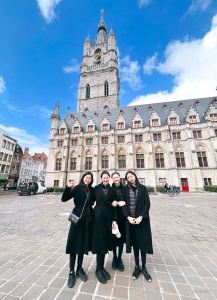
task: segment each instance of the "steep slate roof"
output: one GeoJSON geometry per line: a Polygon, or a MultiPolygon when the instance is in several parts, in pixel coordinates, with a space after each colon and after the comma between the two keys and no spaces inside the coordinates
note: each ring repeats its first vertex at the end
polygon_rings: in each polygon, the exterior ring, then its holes
{"type": "Polygon", "coordinates": [[[83,132],[86,132],[86,125],[91,116],[96,124],[96,130],[101,130],[101,123],[105,115],[109,120],[111,125],[111,129],[116,129],[116,122],[120,114],[120,110],[122,109],[124,113],[123,116],[126,122],[126,128],[132,128],[133,123],[134,111],[135,106],[139,114],[143,120],[143,127],[150,126],[150,115],[153,113],[154,109],[161,119],[161,126],[167,125],[167,117],[171,108],[173,108],[177,114],[178,112],[180,124],[185,124],[185,117],[190,105],[199,113],[200,122],[206,122],[204,115],[209,105],[212,104],[217,108],[217,104],[213,104],[213,99],[216,97],[209,97],[207,98],[199,98],[187,100],[181,100],[164,103],[159,103],[139,105],[129,106],[114,108],[109,108],[110,116],[107,113],[108,109],[94,110],[82,112],[76,112],[74,113],[68,112],[64,118],[65,122],[69,127],[72,133],[72,127],[77,118],[82,125],[83,132]],[[198,100],[200,103],[199,107],[194,103],[198,100]],[[179,107],[180,102],[184,103],[183,104],[183,108],[179,107]],[[147,110],[150,105],[152,107],[152,111],[147,110]],[[167,110],[163,108],[164,104],[168,105],[167,106],[167,110]],[[96,117],[94,116],[95,112],[99,115],[96,117]],[[86,115],[86,118],[82,117],[83,113],[86,115]],[[72,114],[74,118],[71,117],[72,114]]]}

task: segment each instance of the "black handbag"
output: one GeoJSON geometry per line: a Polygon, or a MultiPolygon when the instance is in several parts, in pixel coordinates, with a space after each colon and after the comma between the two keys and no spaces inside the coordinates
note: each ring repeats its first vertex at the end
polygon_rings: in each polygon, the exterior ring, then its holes
{"type": "Polygon", "coordinates": [[[72,212],[70,214],[68,218],[68,220],[72,223],[77,226],[79,220],[82,216],[87,200],[88,200],[89,193],[88,191],[84,206],[83,207],[80,217],[79,217],[72,212]]]}

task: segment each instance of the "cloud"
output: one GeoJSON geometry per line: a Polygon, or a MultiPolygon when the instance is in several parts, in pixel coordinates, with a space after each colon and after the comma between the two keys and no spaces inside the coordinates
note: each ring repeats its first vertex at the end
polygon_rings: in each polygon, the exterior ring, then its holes
{"type": "Polygon", "coordinates": [[[63,71],[66,73],[71,73],[76,72],[74,73],[79,73],[80,69],[80,65],[77,60],[78,59],[73,59],[70,61],[70,65],[68,66],[63,67],[63,71]]]}
{"type": "Polygon", "coordinates": [[[2,76],[0,76],[0,93],[2,93],[6,90],[5,83],[5,82],[2,76]]]}
{"type": "Polygon", "coordinates": [[[47,23],[50,23],[54,19],[56,15],[54,10],[55,8],[62,0],[37,0],[38,5],[43,16],[46,20],[47,23]]]}
{"type": "Polygon", "coordinates": [[[33,155],[36,152],[43,152],[47,154],[48,154],[49,145],[48,143],[44,143],[39,140],[39,138],[33,135],[29,134],[26,130],[14,127],[7,127],[1,124],[0,123],[0,128],[1,128],[6,131],[6,134],[13,138],[17,140],[18,144],[20,144],[23,149],[23,151],[25,147],[29,147],[30,153],[31,154],[33,155]]]}
{"type": "Polygon", "coordinates": [[[133,90],[138,90],[142,88],[143,86],[142,81],[140,77],[140,70],[141,68],[137,61],[132,61],[131,62],[129,54],[123,58],[124,59],[119,60],[120,64],[119,68],[121,80],[121,82],[127,82],[133,90]]]}
{"type": "Polygon", "coordinates": [[[150,4],[152,0],[139,0],[139,7],[146,6],[150,4]]]}
{"type": "Polygon", "coordinates": [[[192,2],[185,16],[189,14],[194,13],[197,11],[201,11],[203,12],[211,5],[212,1],[213,0],[192,0],[192,2]]]}
{"type": "Polygon", "coordinates": [[[149,74],[147,75],[151,75],[153,70],[154,68],[155,70],[155,66],[157,57],[157,53],[155,53],[152,57],[148,58],[147,58],[146,62],[143,66],[143,69],[144,73],[149,74]]]}
{"type": "Polygon", "coordinates": [[[215,15],[212,20],[212,25],[210,31],[201,39],[193,39],[191,40],[188,38],[183,41],[173,41],[166,46],[165,55],[165,60],[164,62],[149,64],[150,68],[147,67],[147,60],[143,68],[151,74],[151,70],[156,70],[159,74],[166,75],[172,75],[174,83],[171,91],[166,90],[160,91],[155,94],[141,95],[135,98],[131,104],[131,105],[140,104],[172,101],[182,99],[187,99],[214,96],[216,93],[215,88],[217,83],[216,79],[217,61],[217,15],[215,15]]]}

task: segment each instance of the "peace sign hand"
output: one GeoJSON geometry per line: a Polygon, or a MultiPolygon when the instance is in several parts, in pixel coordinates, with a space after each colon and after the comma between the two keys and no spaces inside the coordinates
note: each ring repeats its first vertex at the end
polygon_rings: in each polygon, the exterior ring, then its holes
{"type": "Polygon", "coordinates": [[[70,188],[73,188],[78,182],[77,178],[76,180],[71,180],[68,184],[67,186],[70,188]]]}

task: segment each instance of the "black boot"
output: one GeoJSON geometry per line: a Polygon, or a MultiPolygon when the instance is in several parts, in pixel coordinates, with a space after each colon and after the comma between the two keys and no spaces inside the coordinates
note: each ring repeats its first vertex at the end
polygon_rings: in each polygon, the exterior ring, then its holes
{"type": "Polygon", "coordinates": [[[139,266],[135,266],[135,267],[134,271],[132,275],[133,279],[138,279],[141,272],[141,268],[139,266]]]}
{"type": "Polygon", "coordinates": [[[83,282],[87,281],[87,276],[83,269],[84,268],[77,268],[76,273],[76,275],[80,277],[80,278],[83,282]]]}
{"type": "Polygon", "coordinates": [[[74,286],[75,282],[75,272],[73,271],[72,270],[69,274],[68,283],[67,284],[69,288],[72,288],[74,286]]]}
{"type": "Polygon", "coordinates": [[[152,278],[148,272],[145,265],[144,267],[143,265],[142,269],[142,273],[147,281],[151,282],[152,280],[152,278]]]}
{"type": "Polygon", "coordinates": [[[118,260],[116,256],[113,257],[112,266],[113,270],[116,270],[118,267],[118,260]]]}
{"type": "Polygon", "coordinates": [[[104,284],[108,281],[107,280],[102,269],[96,269],[95,274],[97,277],[100,283],[104,284]]]}
{"type": "Polygon", "coordinates": [[[123,272],[124,270],[124,266],[121,258],[118,258],[118,267],[119,271],[123,272]]]}
{"type": "Polygon", "coordinates": [[[105,278],[107,279],[105,280],[110,280],[111,278],[110,274],[106,271],[104,267],[103,266],[103,270],[102,268],[105,278]]]}

